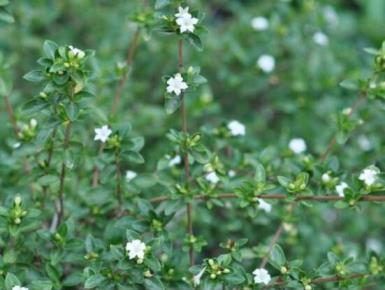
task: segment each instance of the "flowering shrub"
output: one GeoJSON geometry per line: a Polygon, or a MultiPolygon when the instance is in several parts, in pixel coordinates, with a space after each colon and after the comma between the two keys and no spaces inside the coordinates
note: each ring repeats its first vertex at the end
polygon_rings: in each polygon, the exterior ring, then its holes
{"type": "Polygon", "coordinates": [[[68,1],[68,7],[60,2],[42,1],[32,7],[28,1],[0,1],[1,39],[5,49],[0,56],[0,90],[6,114],[1,114],[0,179],[2,195],[0,207],[0,289],[12,290],[89,289],[367,289],[380,289],[384,282],[385,257],[382,252],[382,223],[385,189],[382,130],[385,89],[385,34],[368,26],[384,22],[375,9],[382,4],[375,0],[352,7],[346,4],[332,6],[326,1],[189,1],[166,0],[146,1],[68,1]],[[356,30],[366,22],[367,32],[356,30]]]}

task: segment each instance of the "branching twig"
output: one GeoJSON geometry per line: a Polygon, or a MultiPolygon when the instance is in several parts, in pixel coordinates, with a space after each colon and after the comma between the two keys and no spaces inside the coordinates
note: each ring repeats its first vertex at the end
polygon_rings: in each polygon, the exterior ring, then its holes
{"type": "MultiPolygon", "coordinates": [[[[316,285],[324,283],[335,282],[343,281],[353,279],[359,279],[368,276],[367,274],[356,273],[348,276],[338,276],[324,277],[313,279],[310,284],[316,285]]],[[[278,281],[276,282],[275,282],[265,286],[263,289],[269,289],[278,286],[283,286],[287,284],[283,281],[278,281]]]]}
{"type": "MultiPolygon", "coordinates": [[[[337,195],[305,195],[303,196],[299,196],[293,201],[309,201],[320,202],[341,201],[345,198],[337,195]]],[[[194,200],[209,200],[210,198],[227,199],[232,199],[239,198],[238,194],[232,193],[222,193],[214,196],[210,196],[203,194],[198,195],[194,196],[194,200]]],[[[255,198],[268,200],[286,200],[291,197],[286,194],[262,194],[254,196],[255,198]]],[[[385,202],[385,195],[364,195],[357,201],[376,202],[385,202]]],[[[172,198],[168,196],[161,196],[150,199],[150,202],[155,203],[166,201],[172,198]]]]}
{"type": "MultiPolygon", "coordinates": [[[[322,154],[319,161],[324,162],[329,155],[332,151],[337,141],[337,139],[336,134],[334,134],[327,146],[325,151],[322,154]]],[[[349,118],[358,108],[361,102],[365,99],[367,95],[366,92],[361,92],[352,105],[350,110],[347,115],[348,115],[349,118]]]]}
{"type": "MultiPolygon", "coordinates": [[[[140,36],[140,28],[138,28],[135,33],[128,52],[126,62],[127,67],[117,86],[112,106],[111,110],[111,114],[114,114],[120,102],[121,96],[123,92],[124,86],[128,79],[128,73],[134,57],[136,51],[139,44],[140,36]]],[[[92,186],[95,187],[99,184],[99,169],[96,164],[93,168],[92,181],[92,186]]],[[[99,157],[103,151],[104,145],[102,142],[99,148],[98,155],[99,157]]]]}
{"type": "Polygon", "coordinates": [[[4,95],[4,101],[9,119],[11,124],[16,138],[18,137],[18,134],[20,130],[17,124],[16,118],[15,118],[13,109],[9,99],[7,95],[4,95]]]}
{"type": "MultiPolygon", "coordinates": [[[[61,222],[64,216],[64,189],[66,173],[66,166],[65,161],[62,161],[61,168],[60,178],[59,189],[59,201],[57,211],[57,223],[55,227],[51,226],[51,229],[56,229],[58,225],[60,225],[61,222]]],[[[66,127],[65,131],[64,144],[64,152],[68,149],[70,141],[72,123],[70,122],[69,122],[66,127]]]]}
{"type": "MultiPolygon", "coordinates": [[[[9,120],[12,126],[14,132],[15,138],[19,138],[19,136],[20,128],[18,127],[13,108],[8,96],[6,95],[3,96],[5,105],[9,120]]],[[[31,170],[30,166],[26,157],[23,161],[23,166],[24,172],[28,175],[30,174],[31,170]]],[[[33,200],[34,198],[35,189],[33,183],[31,183],[30,188],[32,195],[33,200]]]]}
{"type": "MultiPolygon", "coordinates": [[[[182,130],[184,133],[188,133],[187,119],[187,115],[185,103],[184,93],[182,91],[181,98],[181,112],[182,130]]],[[[190,236],[194,235],[193,234],[192,215],[192,202],[188,202],[186,207],[187,223],[187,231],[190,236]]],[[[191,183],[191,179],[190,168],[188,153],[186,152],[183,156],[184,169],[186,178],[188,183],[191,183]]],[[[183,67],[183,41],[181,38],[178,42],[178,65],[180,73],[182,73],[183,67]]],[[[192,267],[195,263],[194,259],[193,246],[191,243],[189,246],[189,256],[190,264],[192,267]]]]}

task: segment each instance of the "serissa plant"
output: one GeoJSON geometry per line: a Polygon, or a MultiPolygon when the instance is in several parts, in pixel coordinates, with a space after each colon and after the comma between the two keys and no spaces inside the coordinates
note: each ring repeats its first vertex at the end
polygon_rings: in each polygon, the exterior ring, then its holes
{"type": "MultiPolygon", "coordinates": [[[[265,152],[257,157],[239,155],[237,142],[246,135],[246,126],[236,120],[196,132],[190,130],[189,106],[196,90],[207,84],[199,67],[190,65],[185,52],[190,49],[203,50],[201,36],[205,32],[203,14],[180,1],[157,0],[153,8],[132,16],[138,27],[126,66],[130,65],[142,31],[151,30],[175,43],[174,70],[160,80],[167,115],[180,111],[180,119],[165,136],[170,144],[164,156],[157,163],[153,172],[139,174],[132,168],[148,161],[140,153],[145,144],[144,137],[137,136],[130,124],[115,121],[121,93],[129,75],[123,66],[110,117],[95,122],[93,115],[94,101],[98,93],[92,83],[98,76],[93,69],[95,52],[49,41],[43,43],[43,57],[38,60],[39,68],[25,75],[25,79],[40,85],[40,92],[24,105],[24,113],[33,117],[26,123],[17,122],[9,110],[17,145],[28,149],[19,158],[31,180],[30,193],[20,192],[9,198],[0,207],[0,242],[3,249],[0,264],[0,288],[8,290],[94,289],[314,289],[321,285],[334,289],[361,289],[368,281],[383,278],[385,259],[371,252],[366,259],[357,260],[336,249],[323,254],[324,262],[315,268],[306,267],[306,257],[292,260],[288,258],[289,248],[279,246],[282,232],[294,233],[295,207],[312,207],[315,201],[333,201],[336,207],[359,210],[361,201],[377,202],[384,201],[385,182],[379,166],[372,163],[353,173],[343,172],[333,151],[336,146],[345,144],[351,134],[363,122],[355,115],[361,103],[384,99],[385,47],[367,50],[374,58],[374,69],[371,77],[357,81],[342,81],[341,86],[358,92],[357,102],[336,115],[336,130],[324,151],[310,154],[308,146],[302,138],[293,138],[285,149],[277,153],[265,152]],[[205,257],[203,249],[209,245],[202,230],[194,226],[196,207],[206,207],[210,212],[217,208],[224,210],[232,206],[254,218],[262,212],[270,213],[273,205],[270,200],[283,200],[287,202],[279,217],[282,221],[270,243],[261,248],[244,238],[230,238],[220,243],[218,249],[205,257]],[[277,174],[287,161],[292,161],[289,175],[277,174]],[[230,180],[237,175],[242,176],[234,185],[230,180]]],[[[266,56],[259,61],[261,69],[268,73],[274,69],[274,60],[266,56]]],[[[252,24],[259,29],[266,27],[262,19],[252,24]]],[[[2,95],[8,95],[8,89],[3,86],[2,95]]],[[[326,43],[318,34],[317,43],[326,43]]]]}

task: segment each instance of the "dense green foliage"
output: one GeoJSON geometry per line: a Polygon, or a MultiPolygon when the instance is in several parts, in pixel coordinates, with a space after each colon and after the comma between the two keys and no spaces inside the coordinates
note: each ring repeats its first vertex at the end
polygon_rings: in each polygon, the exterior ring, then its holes
{"type": "Polygon", "coordinates": [[[95,289],[262,289],[266,286],[275,289],[383,289],[385,268],[383,225],[385,177],[383,125],[385,89],[385,4],[382,0],[350,1],[275,0],[264,1],[246,0],[181,1],[177,0],[70,0],[66,1],[32,0],[11,1],[0,0],[0,97],[5,100],[0,107],[0,290],[95,289]]]}

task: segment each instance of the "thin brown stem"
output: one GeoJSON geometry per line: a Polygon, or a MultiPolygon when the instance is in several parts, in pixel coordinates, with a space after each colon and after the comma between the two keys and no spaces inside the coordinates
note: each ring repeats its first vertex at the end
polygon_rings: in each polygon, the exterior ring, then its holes
{"type": "MultiPolygon", "coordinates": [[[[274,237],[269,246],[269,250],[267,254],[263,259],[261,264],[266,264],[268,260],[271,253],[271,251],[274,245],[279,239],[283,232],[282,230],[283,226],[282,222],[279,227],[277,229],[274,235],[274,237]]],[[[329,142],[326,149],[322,155],[320,157],[320,161],[323,163],[332,151],[334,147],[337,142],[337,138],[336,133],[335,133],[329,142]]],[[[351,107],[351,109],[348,114],[349,118],[358,108],[360,104],[366,97],[366,92],[361,92],[358,96],[354,102],[351,107]]],[[[341,200],[343,199],[342,197],[341,200]]]]}
{"type": "MultiPolygon", "coordinates": [[[[181,97],[181,105],[180,110],[181,112],[182,130],[184,133],[188,133],[187,116],[187,112],[186,110],[184,94],[182,92],[181,97]]],[[[191,202],[186,204],[187,227],[187,231],[190,236],[194,235],[193,234],[193,230],[192,211],[193,211],[191,202]]],[[[189,159],[188,153],[183,154],[184,167],[185,175],[188,183],[191,184],[191,177],[189,159]]],[[[183,68],[183,41],[181,38],[178,42],[178,62],[179,72],[182,72],[183,68]]],[[[189,246],[189,258],[190,264],[192,267],[195,263],[194,259],[193,246],[191,243],[189,246]]]]}
{"type": "Polygon", "coordinates": [[[9,119],[13,129],[15,136],[18,137],[19,129],[18,125],[17,127],[17,122],[14,113],[13,108],[11,104],[8,96],[6,95],[4,95],[4,101],[9,119]]]}
{"type": "MultiPolygon", "coordinates": [[[[305,201],[322,202],[326,202],[341,201],[345,198],[337,195],[306,195],[302,196],[298,196],[294,201],[305,201]]],[[[203,194],[198,195],[194,196],[194,200],[209,200],[210,198],[225,199],[234,199],[238,198],[238,195],[234,193],[222,193],[214,196],[210,196],[203,194]]],[[[286,194],[261,194],[259,195],[255,195],[255,198],[267,200],[286,200],[291,197],[286,194]]],[[[364,195],[357,201],[374,202],[385,202],[385,195],[364,195]]],[[[171,198],[168,196],[159,196],[154,198],[150,199],[150,202],[157,203],[169,200],[171,198]]]]}
{"type": "Polygon", "coordinates": [[[124,86],[128,78],[128,76],[129,70],[131,65],[136,51],[139,44],[140,36],[140,28],[137,28],[130,46],[128,52],[126,62],[127,68],[122,77],[119,81],[115,94],[111,111],[113,115],[116,111],[120,102],[121,97],[123,92],[124,86]]]}
{"type": "MultiPolygon", "coordinates": [[[[15,138],[19,138],[19,136],[20,128],[18,127],[13,108],[8,96],[4,95],[3,97],[5,105],[9,120],[12,126],[14,132],[15,138]]],[[[23,168],[24,172],[28,175],[30,175],[31,169],[31,168],[26,157],[24,157],[23,164],[23,168]]],[[[30,188],[32,196],[32,199],[35,199],[35,189],[33,183],[31,183],[30,188]]]]}
{"type": "MultiPolygon", "coordinates": [[[[313,279],[311,282],[311,284],[316,285],[324,283],[336,282],[348,280],[353,279],[358,279],[363,278],[368,276],[367,274],[355,273],[348,276],[338,276],[324,277],[313,279]]],[[[275,282],[265,286],[263,289],[269,289],[278,286],[283,286],[287,284],[283,281],[278,281],[276,282],[275,282]]]]}
{"type": "MultiPolygon", "coordinates": [[[[127,68],[123,75],[119,81],[116,89],[112,106],[111,110],[111,114],[115,114],[120,102],[124,87],[128,79],[128,73],[133,61],[136,52],[139,45],[140,37],[140,28],[138,28],[135,33],[127,54],[126,62],[127,68]]],[[[96,164],[93,168],[92,181],[92,186],[95,187],[99,184],[99,169],[96,164]]],[[[104,144],[102,142],[99,147],[98,156],[100,156],[104,148],[104,144]]]]}
{"type": "MultiPolygon", "coordinates": [[[[95,164],[93,168],[92,185],[92,187],[97,187],[99,182],[99,169],[96,164],[95,164]]],[[[97,156],[100,156],[102,153],[104,149],[104,143],[101,143],[99,147],[97,156]]]]}
{"type": "Polygon", "coordinates": [[[115,153],[115,158],[116,176],[116,196],[118,200],[119,206],[119,213],[123,205],[123,198],[121,188],[121,172],[120,157],[120,153],[117,149],[116,155],[115,153]]]}
{"type": "Polygon", "coordinates": [[[267,253],[263,258],[260,264],[259,268],[263,268],[265,267],[267,263],[271,253],[274,245],[276,244],[282,233],[283,229],[283,224],[280,224],[280,225],[277,229],[269,246],[268,252],[267,253]]]}
{"type": "MultiPolygon", "coordinates": [[[[56,135],[57,131],[57,128],[54,128],[51,135],[51,142],[47,151],[47,158],[45,162],[45,174],[48,174],[53,155],[55,140],[56,135]]],[[[46,185],[44,186],[43,187],[43,193],[42,208],[46,207],[45,206],[45,203],[48,190],[49,187],[46,185]]]]}
{"type": "MultiPolygon", "coordinates": [[[[59,189],[59,197],[57,211],[57,219],[56,226],[51,227],[51,229],[56,229],[61,223],[63,219],[65,210],[64,205],[64,189],[66,173],[66,166],[65,161],[62,161],[61,168],[60,176],[59,189]]],[[[68,122],[66,126],[65,132],[64,143],[64,152],[68,149],[70,141],[72,123],[68,122]]]]}
{"type": "MultiPolygon", "coordinates": [[[[330,140],[327,146],[325,151],[321,154],[320,161],[323,163],[332,151],[337,141],[336,133],[335,133],[330,140]]],[[[354,102],[351,107],[351,109],[348,113],[348,117],[355,113],[361,103],[366,97],[367,96],[366,92],[361,92],[358,96],[354,102]]]]}

